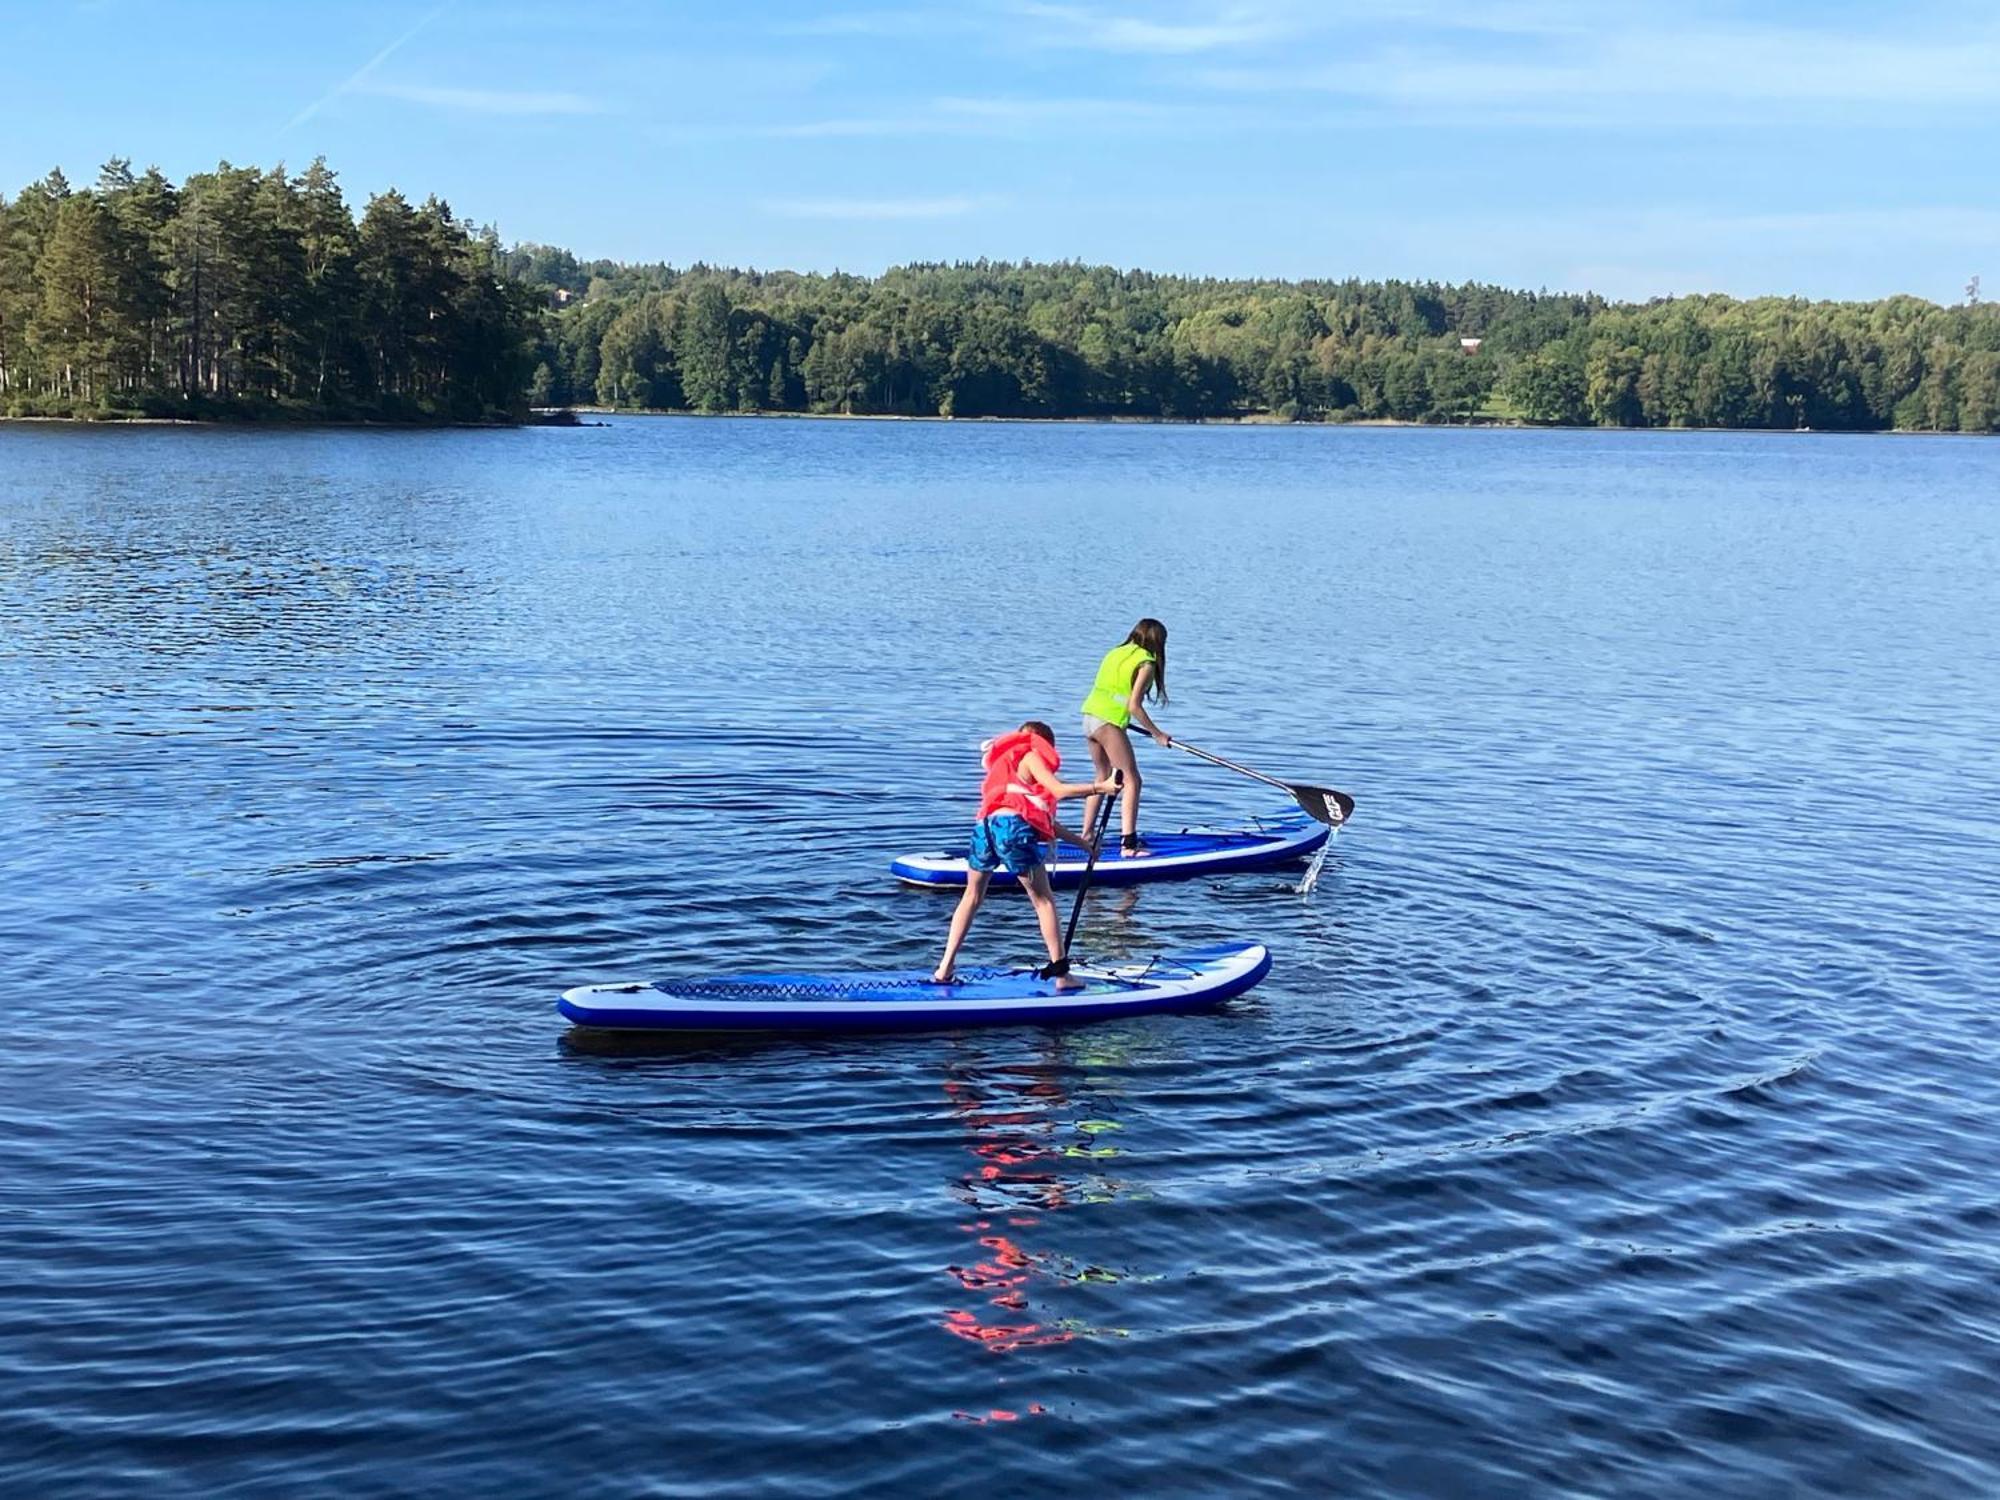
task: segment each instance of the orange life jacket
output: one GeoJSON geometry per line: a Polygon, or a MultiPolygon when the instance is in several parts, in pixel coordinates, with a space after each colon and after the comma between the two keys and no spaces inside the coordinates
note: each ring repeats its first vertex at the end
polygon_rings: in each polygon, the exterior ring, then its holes
{"type": "Polygon", "coordinates": [[[1019,730],[994,738],[983,747],[986,772],[981,792],[980,819],[1003,812],[1019,815],[1044,838],[1054,838],[1054,797],[1020,773],[1021,762],[1030,751],[1037,753],[1052,776],[1060,767],[1060,756],[1053,746],[1033,733],[1019,730]]]}

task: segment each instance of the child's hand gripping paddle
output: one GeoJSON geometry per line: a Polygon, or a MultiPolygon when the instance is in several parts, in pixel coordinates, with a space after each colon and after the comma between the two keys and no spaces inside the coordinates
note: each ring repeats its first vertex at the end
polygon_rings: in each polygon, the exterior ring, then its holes
{"type": "Polygon", "coordinates": [[[1351,816],[1355,806],[1354,799],[1346,793],[1331,788],[1286,782],[1228,760],[1222,756],[1174,738],[1173,745],[1197,757],[1288,792],[1305,812],[1318,821],[1337,828],[1351,816]]]}

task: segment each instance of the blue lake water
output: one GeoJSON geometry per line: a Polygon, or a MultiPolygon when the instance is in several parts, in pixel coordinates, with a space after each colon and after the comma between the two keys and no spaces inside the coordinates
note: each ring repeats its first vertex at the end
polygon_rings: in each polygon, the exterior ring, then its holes
{"type": "MultiPolygon", "coordinates": [[[[1988,1496],[2000,1491],[2000,936],[2000,442],[1942,439],[624,419],[605,429],[463,432],[0,429],[0,930],[9,1014],[0,1073],[0,1490],[11,1495],[1793,1495],[1988,1496]],[[963,833],[983,736],[1037,715],[1078,758],[1076,710],[1099,656],[1144,612],[1171,625],[1169,730],[1360,801],[1310,900],[1293,870],[1107,893],[1087,907],[1080,947],[1133,956],[1232,938],[1271,944],[1272,977],[1220,1011],[1083,1028],[726,1043],[608,1054],[567,1044],[552,1001],[564,985],[695,969],[915,966],[935,959],[951,900],[889,883],[887,859],[963,833]]],[[[1147,745],[1146,824],[1175,826],[1272,810],[1260,788],[1147,745]]],[[[966,961],[1032,958],[1027,903],[996,895],[966,961]]]]}

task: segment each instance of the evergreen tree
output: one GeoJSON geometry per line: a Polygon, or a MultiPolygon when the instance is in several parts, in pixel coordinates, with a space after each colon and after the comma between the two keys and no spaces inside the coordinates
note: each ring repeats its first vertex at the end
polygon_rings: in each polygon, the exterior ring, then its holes
{"type": "Polygon", "coordinates": [[[294,302],[295,318],[290,333],[292,363],[298,377],[295,393],[316,405],[326,402],[330,384],[346,373],[346,347],[360,286],[355,267],[358,235],[334,173],[317,157],[295,184],[289,219],[297,239],[299,281],[294,302]]]}
{"type": "Polygon", "coordinates": [[[60,200],[54,222],[37,264],[40,298],[29,329],[30,344],[62,395],[88,403],[100,402],[105,392],[105,379],[122,325],[117,299],[121,267],[114,220],[101,202],[90,194],[74,194],[60,200]]]}
{"type": "Polygon", "coordinates": [[[674,335],[685,402],[694,409],[709,412],[725,411],[736,405],[729,328],[731,307],[727,294],[715,281],[705,279],[695,286],[682,304],[674,335]]]}
{"type": "Polygon", "coordinates": [[[52,233],[60,206],[72,192],[59,168],[23,191],[0,221],[0,391],[33,387],[39,375],[31,333],[43,296],[39,267],[45,245],[52,233]]]}
{"type": "Polygon", "coordinates": [[[95,191],[113,218],[119,263],[116,295],[120,312],[112,361],[117,384],[124,393],[156,390],[164,384],[163,363],[171,342],[172,296],[168,281],[171,227],[178,209],[178,191],[155,167],[135,176],[127,159],[115,158],[101,170],[95,191]]]}

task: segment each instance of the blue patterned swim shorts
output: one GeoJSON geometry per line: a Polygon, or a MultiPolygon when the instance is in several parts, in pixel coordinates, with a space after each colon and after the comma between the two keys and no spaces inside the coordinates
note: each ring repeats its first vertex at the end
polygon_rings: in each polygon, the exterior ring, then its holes
{"type": "Polygon", "coordinates": [[[1025,820],[1016,814],[1003,812],[981,819],[975,824],[968,854],[968,865],[973,870],[991,873],[1003,866],[1017,877],[1026,878],[1043,863],[1045,841],[1025,820]]]}

